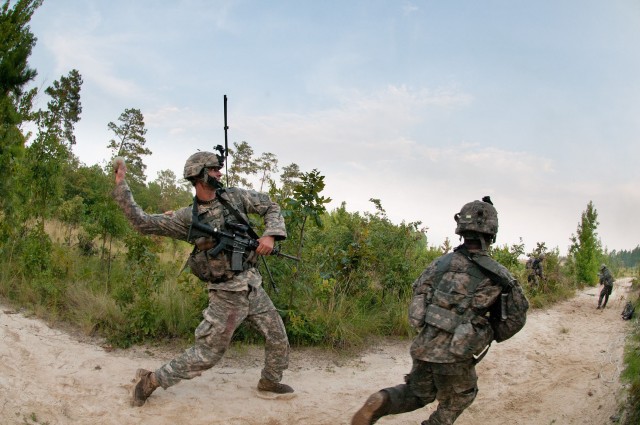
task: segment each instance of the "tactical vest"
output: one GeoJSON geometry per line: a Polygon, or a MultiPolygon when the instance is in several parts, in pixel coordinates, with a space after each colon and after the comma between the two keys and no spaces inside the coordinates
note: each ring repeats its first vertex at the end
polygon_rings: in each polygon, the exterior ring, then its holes
{"type": "Polygon", "coordinates": [[[474,266],[459,270],[471,278],[466,288],[467,292],[461,299],[459,294],[451,294],[451,288],[455,282],[449,282],[443,278],[445,272],[456,272],[450,268],[454,253],[444,258],[438,265],[436,270],[438,282],[434,282],[434,291],[431,303],[427,306],[425,314],[425,322],[430,325],[453,334],[449,349],[452,354],[463,357],[480,354],[492,341],[493,333],[488,321],[485,317],[480,316],[471,306],[474,297],[478,287],[486,277],[479,268],[474,266]]]}
{"type": "MultiPolygon", "coordinates": [[[[211,255],[213,248],[217,245],[217,241],[213,238],[200,238],[197,240],[189,240],[194,244],[194,248],[189,256],[187,263],[192,273],[200,279],[207,282],[216,283],[223,282],[231,279],[237,274],[241,272],[232,270],[231,263],[231,255],[228,251],[223,250],[216,255],[211,255]]],[[[192,221],[208,224],[215,228],[227,229],[239,222],[236,216],[237,212],[231,209],[236,207],[232,205],[222,197],[221,193],[218,193],[217,198],[220,202],[211,213],[203,217],[198,212],[198,207],[195,197],[192,209],[192,221]]],[[[256,259],[256,255],[253,250],[252,252],[246,252],[243,256],[243,271],[255,266],[256,259]]]]}
{"type": "Polygon", "coordinates": [[[509,273],[493,259],[484,255],[472,255],[463,247],[456,249],[455,253],[446,254],[438,262],[432,284],[433,294],[426,298],[419,295],[413,298],[410,308],[410,319],[413,325],[428,325],[452,334],[449,350],[452,354],[465,358],[482,353],[494,339],[499,342],[508,338],[521,329],[524,324],[528,303],[521,292],[518,293],[519,285],[513,283],[509,273]],[[474,297],[480,283],[487,278],[503,286],[503,295],[499,298],[503,302],[501,311],[501,303],[496,301],[490,309],[490,316],[479,315],[471,306],[474,297]],[[471,279],[465,287],[466,295],[451,291],[456,282],[442,278],[448,272],[456,273],[451,268],[453,255],[463,255],[471,264],[458,271],[471,279]],[[515,294],[518,302],[512,302],[515,294]]]}

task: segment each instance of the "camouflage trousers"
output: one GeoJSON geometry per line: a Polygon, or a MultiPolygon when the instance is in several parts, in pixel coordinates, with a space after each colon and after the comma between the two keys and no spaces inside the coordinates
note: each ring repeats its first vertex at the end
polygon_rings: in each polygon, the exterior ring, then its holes
{"type": "Polygon", "coordinates": [[[386,414],[396,414],[408,412],[421,408],[437,399],[439,403],[436,411],[432,413],[428,420],[422,422],[422,425],[448,425],[453,424],[463,411],[472,404],[478,392],[475,365],[472,361],[461,363],[442,364],[425,362],[414,358],[412,370],[405,378],[406,383],[393,387],[383,389],[389,396],[389,408],[386,414]]]}
{"type": "Polygon", "coordinates": [[[610,294],[611,295],[613,288],[613,286],[603,285],[603,287],[600,292],[598,302],[598,307],[600,307],[602,303],[602,307],[602,308],[606,307],[610,294]],[[603,300],[604,298],[604,302],[603,304],[603,300]]]}
{"type": "Polygon", "coordinates": [[[230,345],[233,334],[240,324],[246,320],[258,330],[265,338],[265,364],[261,374],[262,378],[275,382],[280,382],[284,370],[288,367],[289,345],[284,324],[268,295],[262,287],[250,287],[250,291],[237,291],[209,290],[209,305],[203,312],[204,319],[195,330],[195,345],[176,358],[156,370],[155,375],[160,385],[165,389],[185,379],[191,379],[198,376],[218,363],[230,345]]]}

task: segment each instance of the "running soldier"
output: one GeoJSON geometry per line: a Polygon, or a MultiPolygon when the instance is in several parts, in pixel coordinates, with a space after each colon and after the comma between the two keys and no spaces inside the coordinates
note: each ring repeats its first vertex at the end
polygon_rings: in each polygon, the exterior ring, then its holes
{"type": "Polygon", "coordinates": [[[604,263],[600,267],[599,279],[599,283],[602,287],[599,297],[598,302],[597,309],[605,308],[613,289],[614,279],[611,273],[604,263]]]}
{"type": "Polygon", "coordinates": [[[352,418],[352,425],[370,425],[382,417],[416,410],[438,400],[438,407],[422,425],[452,425],[463,411],[472,404],[478,393],[475,365],[485,355],[492,340],[502,341],[519,331],[525,322],[528,303],[518,283],[505,268],[489,257],[488,248],[494,242],[498,229],[497,212],[488,196],[481,201],[474,201],[464,205],[455,218],[457,225],[455,232],[465,241],[451,253],[443,255],[429,265],[413,285],[413,297],[409,309],[409,319],[412,325],[420,330],[410,349],[413,365],[403,384],[381,390],[371,395],[352,418]]]}

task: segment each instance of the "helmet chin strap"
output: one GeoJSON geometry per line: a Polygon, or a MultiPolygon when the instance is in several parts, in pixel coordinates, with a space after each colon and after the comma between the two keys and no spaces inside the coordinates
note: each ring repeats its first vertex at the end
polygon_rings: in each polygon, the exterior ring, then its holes
{"type": "Polygon", "coordinates": [[[481,245],[480,246],[483,251],[487,251],[490,243],[488,244],[484,234],[474,232],[472,233],[465,233],[459,236],[461,240],[477,241],[481,245]]]}
{"type": "Polygon", "coordinates": [[[223,184],[220,181],[213,177],[208,174],[208,169],[204,168],[203,176],[201,180],[202,182],[211,188],[215,190],[218,190],[224,188],[223,184]]]}

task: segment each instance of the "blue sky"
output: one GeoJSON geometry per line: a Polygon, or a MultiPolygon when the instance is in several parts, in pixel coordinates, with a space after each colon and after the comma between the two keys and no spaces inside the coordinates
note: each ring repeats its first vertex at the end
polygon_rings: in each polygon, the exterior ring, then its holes
{"type": "Polygon", "coordinates": [[[185,157],[223,142],[223,95],[228,95],[229,143],[247,141],[257,154],[272,152],[281,167],[295,162],[304,171],[319,170],[325,177],[325,195],[333,199],[330,210],[345,202],[349,211],[374,211],[370,198],[379,199],[393,222],[423,222],[431,245],[440,245],[446,237],[457,243],[453,216],[464,203],[490,194],[500,215],[499,245],[523,242],[528,252],[540,241],[565,253],[589,200],[599,213],[598,235],[609,250],[634,249],[640,242],[640,171],[640,3],[636,0],[365,1],[47,0],[34,14],[31,29],[38,39],[30,63],[39,72],[35,85],[45,88],[74,68],[81,72],[83,114],[77,129],[76,153],[85,164],[103,163],[111,156],[106,147],[113,135],[106,126],[128,108],[141,109],[148,129],[147,144],[154,154],[146,160],[150,181],[159,170],[170,169],[180,176],[185,157]]]}

